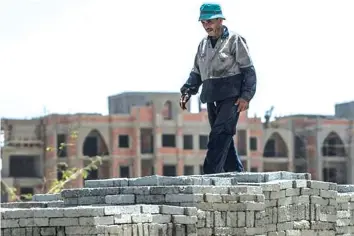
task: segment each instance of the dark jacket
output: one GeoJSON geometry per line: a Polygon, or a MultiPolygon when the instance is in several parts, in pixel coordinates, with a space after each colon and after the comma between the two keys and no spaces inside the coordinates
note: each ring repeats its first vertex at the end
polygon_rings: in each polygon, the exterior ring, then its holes
{"type": "Polygon", "coordinates": [[[256,81],[257,83],[256,73],[244,38],[237,34],[229,32],[226,26],[224,26],[223,34],[216,43],[214,48],[209,37],[204,38],[199,45],[195,59],[193,68],[188,79],[181,89],[181,93],[184,94],[194,95],[198,93],[199,87],[203,84],[202,90],[200,98],[202,103],[206,103],[225,100],[224,99],[232,97],[240,97],[248,101],[252,99],[256,91],[256,81]]]}

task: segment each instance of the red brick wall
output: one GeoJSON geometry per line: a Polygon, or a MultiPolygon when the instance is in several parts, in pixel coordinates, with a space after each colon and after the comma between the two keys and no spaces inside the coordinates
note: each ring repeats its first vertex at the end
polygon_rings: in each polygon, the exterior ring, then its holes
{"type": "MultiPolygon", "coordinates": [[[[134,175],[134,167],[137,164],[133,161],[127,161],[127,159],[132,158],[138,153],[136,147],[140,145],[135,128],[113,128],[111,136],[113,141],[106,140],[106,145],[113,144],[111,154],[120,158],[111,159],[108,166],[101,167],[101,172],[100,177],[106,176],[109,177],[119,177],[119,165],[128,165],[128,163],[133,163],[132,173],[130,174],[134,175]],[[123,134],[129,135],[131,147],[127,148],[118,148],[118,135],[123,134]]],[[[122,115],[99,116],[91,115],[71,116],[67,117],[63,116],[52,116],[48,117],[49,124],[64,123],[69,126],[73,123],[79,123],[84,124],[85,122],[96,123],[103,123],[132,122],[136,119],[140,122],[153,122],[154,113],[154,108],[150,105],[149,107],[133,108],[130,116],[122,115]]],[[[156,174],[162,175],[164,162],[162,157],[166,154],[176,154],[183,157],[184,155],[193,153],[193,150],[186,150],[175,148],[167,148],[163,147],[158,150],[158,154],[157,163],[154,165],[157,167],[156,174]]],[[[76,158],[77,150],[77,139],[79,134],[74,133],[68,137],[68,142],[70,145],[68,146],[69,166],[81,168],[83,167],[83,161],[76,158]]],[[[255,158],[262,155],[262,130],[252,129],[251,132],[251,136],[256,136],[258,139],[258,150],[250,152],[248,156],[255,157],[251,162],[251,167],[257,167],[261,165],[260,159],[255,158]]],[[[208,123],[207,113],[205,110],[197,114],[184,112],[182,116],[185,122],[204,122],[208,123]]],[[[259,124],[261,123],[260,119],[250,118],[252,119],[247,118],[247,113],[244,112],[240,114],[239,123],[246,123],[259,124]]],[[[56,166],[52,166],[46,170],[45,176],[48,178],[56,177],[56,166]]],[[[180,159],[176,167],[178,176],[179,175],[183,174],[184,164],[183,159],[180,159]]],[[[72,181],[69,187],[82,187],[83,183],[82,179],[78,178],[77,180],[72,181]]],[[[45,158],[54,158],[54,153],[47,153],[45,158]]],[[[143,176],[151,171],[143,168],[143,176]]],[[[199,153],[205,156],[206,150],[200,150],[199,153]]],[[[183,130],[179,129],[177,133],[182,136],[183,130]]],[[[48,142],[54,145],[52,139],[48,142]]],[[[156,131],[158,132],[162,132],[161,128],[156,131]]]]}

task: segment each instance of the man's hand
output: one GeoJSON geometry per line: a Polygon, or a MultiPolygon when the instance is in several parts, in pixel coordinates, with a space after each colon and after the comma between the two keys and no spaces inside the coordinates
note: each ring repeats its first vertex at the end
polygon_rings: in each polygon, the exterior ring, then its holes
{"type": "Polygon", "coordinates": [[[186,104],[189,100],[190,99],[190,95],[186,94],[182,94],[180,100],[180,102],[179,103],[182,110],[186,110],[187,109],[186,104]]]}
{"type": "Polygon", "coordinates": [[[242,112],[248,109],[248,107],[249,103],[245,100],[241,98],[237,99],[237,100],[235,104],[238,105],[238,112],[242,112]]]}

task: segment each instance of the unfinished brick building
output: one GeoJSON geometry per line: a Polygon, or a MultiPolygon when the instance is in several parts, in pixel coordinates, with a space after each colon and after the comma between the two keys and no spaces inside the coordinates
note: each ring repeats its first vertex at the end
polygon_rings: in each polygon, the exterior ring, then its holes
{"type": "MultiPolygon", "coordinates": [[[[2,150],[3,165],[2,178],[8,185],[16,187],[20,193],[37,193],[48,189],[51,180],[62,177],[58,174],[58,163],[65,162],[71,167],[84,167],[92,157],[98,155],[103,157],[103,163],[98,170],[90,172],[88,179],[144,176],[153,174],[164,175],[191,175],[200,173],[208,141],[209,125],[206,111],[202,110],[198,113],[183,112],[178,107],[179,93],[145,93],[124,93],[109,97],[109,115],[91,114],[75,114],[65,115],[53,114],[42,117],[25,120],[13,119],[2,119],[1,126],[5,136],[5,144],[2,150]],[[69,144],[58,152],[61,143],[69,144]]],[[[351,148],[352,124],[349,120],[330,117],[299,115],[279,118],[265,126],[259,117],[251,118],[242,112],[235,141],[242,160],[247,171],[274,171],[285,170],[299,172],[310,172],[314,179],[344,183],[354,183],[354,177],[349,170],[354,170],[353,153],[351,148]]],[[[83,179],[79,178],[67,187],[83,187],[83,179]]]]}

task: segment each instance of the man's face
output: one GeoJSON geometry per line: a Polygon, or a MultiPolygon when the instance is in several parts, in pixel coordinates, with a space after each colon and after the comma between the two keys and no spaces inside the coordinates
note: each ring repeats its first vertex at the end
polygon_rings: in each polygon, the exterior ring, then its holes
{"type": "Polygon", "coordinates": [[[222,19],[213,19],[211,20],[202,20],[201,22],[204,28],[208,34],[208,35],[212,37],[219,36],[220,31],[222,24],[222,19]]]}

